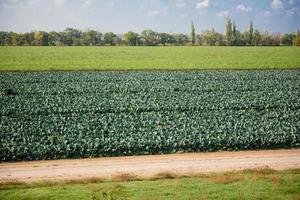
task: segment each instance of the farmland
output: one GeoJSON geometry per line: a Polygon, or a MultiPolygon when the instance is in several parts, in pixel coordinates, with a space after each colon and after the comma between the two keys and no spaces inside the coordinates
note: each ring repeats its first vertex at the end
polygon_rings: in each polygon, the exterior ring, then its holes
{"type": "Polygon", "coordinates": [[[70,71],[75,70],[171,70],[188,70],[211,69],[292,69],[300,67],[300,48],[294,47],[199,47],[0,47],[0,71],[53,71],[66,70],[70,71]]]}
{"type": "Polygon", "coordinates": [[[262,149],[299,146],[300,140],[300,71],[296,70],[274,71],[218,71],[184,72],[40,72],[0,73],[0,86],[1,96],[0,113],[1,117],[0,128],[0,159],[4,161],[94,157],[187,152],[227,150],[262,149]]]}

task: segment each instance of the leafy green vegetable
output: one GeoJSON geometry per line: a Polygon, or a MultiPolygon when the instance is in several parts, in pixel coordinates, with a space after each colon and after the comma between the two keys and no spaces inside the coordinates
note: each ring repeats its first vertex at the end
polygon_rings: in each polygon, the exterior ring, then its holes
{"type": "Polygon", "coordinates": [[[112,72],[69,72],[33,73],[0,73],[0,159],[4,161],[92,157],[168,153],[183,151],[188,152],[226,150],[263,149],[282,147],[293,147],[300,144],[300,71],[206,71],[204,72],[132,72],[128,73],[112,72]],[[7,94],[7,87],[14,91],[14,95],[7,94]]]}

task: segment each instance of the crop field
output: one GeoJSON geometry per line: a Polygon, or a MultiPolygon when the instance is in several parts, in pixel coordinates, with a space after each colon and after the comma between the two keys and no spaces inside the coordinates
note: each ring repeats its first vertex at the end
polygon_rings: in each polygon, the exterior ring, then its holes
{"type": "Polygon", "coordinates": [[[0,47],[0,71],[40,71],[81,70],[176,70],[221,69],[291,69],[300,68],[300,48],[294,47],[0,47]]]}
{"type": "Polygon", "coordinates": [[[185,152],[228,150],[263,149],[300,146],[300,71],[296,70],[275,71],[213,71],[191,72],[61,72],[6,72],[0,73],[0,160],[5,161],[93,157],[185,152]]]}

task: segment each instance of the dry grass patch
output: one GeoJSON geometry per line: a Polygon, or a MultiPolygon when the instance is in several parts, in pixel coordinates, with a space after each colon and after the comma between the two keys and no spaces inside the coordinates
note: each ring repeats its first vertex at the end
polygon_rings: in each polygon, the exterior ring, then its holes
{"type": "Polygon", "coordinates": [[[25,185],[26,183],[21,181],[13,180],[9,180],[11,181],[4,182],[0,182],[0,188],[1,190],[1,186],[14,185],[25,185]]]}
{"type": "Polygon", "coordinates": [[[136,181],[141,180],[138,176],[132,173],[121,173],[116,175],[111,179],[114,181],[122,182],[129,181],[136,181]]]}
{"type": "Polygon", "coordinates": [[[161,179],[172,179],[180,177],[184,177],[183,175],[181,176],[177,175],[177,174],[165,171],[164,172],[160,172],[155,175],[152,179],[154,180],[161,179]]]}
{"type": "Polygon", "coordinates": [[[242,173],[246,174],[250,174],[252,179],[257,180],[267,180],[273,182],[273,184],[277,186],[278,187],[281,185],[282,181],[281,176],[279,173],[279,171],[277,171],[268,166],[267,166],[263,168],[247,169],[242,171],[242,173]]]}
{"type": "Polygon", "coordinates": [[[267,180],[273,182],[273,184],[279,187],[281,185],[282,181],[281,176],[279,175],[272,175],[258,174],[254,174],[252,178],[255,180],[267,180]]]}
{"type": "Polygon", "coordinates": [[[28,184],[27,184],[24,182],[11,180],[11,181],[4,182],[0,182],[0,192],[1,190],[5,190],[14,189],[16,187],[22,188],[26,188],[28,184]]]}
{"type": "Polygon", "coordinates": [[[100,177],[87,177],[87,178],[71,179],[64,181],[66,185],[67,184],[82,184],[93,183],[97,183],[105,181],[105,179],[100,177]]]}
{"type": "Polygon", "coordinates": [[[217,184],[228,184],[236,182],[240,182],[245,180],[245,177],[243,175],[239,174],[225,175],[227,174],[219,174],[221,175],[215,174],[217,175],[212,175],[207,179],[210,181],[217,184]]]}
{"type": "Polygon", "coordinates": [[[246,169],[241,171],[242,173],[247,174],[251,174],[255,175],[256,174],[265,175],[277,173],[279,171],[277,171],[273,169],[269,166],[267,166],[260,168],[246,169]]]}

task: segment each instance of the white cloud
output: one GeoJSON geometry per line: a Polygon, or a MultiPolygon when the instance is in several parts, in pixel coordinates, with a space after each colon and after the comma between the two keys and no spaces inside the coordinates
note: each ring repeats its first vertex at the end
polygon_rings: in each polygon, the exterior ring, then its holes
{"type": "Polygon", "coordinates": [[[267,10],[265,11],[264,11],[261,13],[263,17],[270,17],[271,16],[271,12],[267,10]]]}
{"type": "Polygon", "coordinates": [[[252,11],[252,8],[248,6],[246,6],[243,4],[239,4],[236,8],[236,10],[243,12],[248,12],[252,11]]]}
{"type": "Polygon", "coordinates": [[[185,7],[186,5],[185,1],[183,0],[178,0],[175,4],[176,7],[181,8],[185,7]]]}
{"type": "Polygon", "coordinates": [[[89,7],[93,4],[93,0],[84,0],[83,7],[89,7]]]}
{"type": "Polygon", "coordinates": [[[297,15],[300,16],[300,9],[296,7],[292,8],[288,10],[286,10],[286,15],[291,16],[297,15]]]}
{"type": "MultiPolygon", "coordinates": [[[[20,0],[7,0],[6,3],[11,4],[15,4],[20,2],[20,0]]],[[[3,2],[5,2],[4,0],[3,2]]]]}
{"type": "Polygon", "coordinates": [[[293,11],[289,10],[287,10],[286,13],[287,16],[293,16],[295,13],[293,11]]]}
{"type": "Polygon", "coordinates": [[[274,10],[279,10],[283,9],[283,2],[280,0],[272,0],[271,4],[271,8],[274,10]]]}
{"type": "Polygon", "coordinates": [[[39,1],[37,0],[30,0],[26,3],[28,3],[28,5],[34,5],[39,3],[39,1]]]}
{"type": "Polygon", "coordinates": [[[157,16],[161,14],[162,13],[158,10],[151,10],[153,11],[149,11],[148,14],[150,16],[157,16]]]}
{"type": "Polygon", "coordinates": [[[216,16],[219,17],[227,17],[229,15],[229,11],[228,10],[224,10],[226,11],[223,11],[216,13],[216,16]]]}
{"type": "Polygon", "coordinates": [[[141,4],[138,9],[142,11],[143,10],[145,10],[145,5],[141,4]]]}
{"type": "Polygon", "coordinates": [[[107,5],[111,7],[114,7],[115,6],[115,2],[113,1],[107,1],[107,5]]]}
{"type": "Polygon", "coordinates": [[[207,8],[209,7],[209,2],[210,4],[209,0],[202,0],[196,4],[196,6],[198,9],[207,8]]]}
{"type": "Polygon", "coordinates": [[[19,0],[0,0],[0,5],[13,5],[23,3],[19,0]]]}
{"type": "Polygon", "coordinates": [[[153,17],[159,16],[163,16],[167,15],[169,10],[169,6],[165,6],[163,7],[162,7],[158,9],[153,9],[148,11],[147,14],[148,16],[153,17]]]}
{"type": "Polygon", "coordinates": [[[188,14],[186,13],[184,14],[180,14],[179,17],[181,19],[187,18],[188,16],[188,14]]]}
{"type": "Polygon", "coordinates": [[[6,8],[19,8],[23,6],[30,6],[34,5],[38,3],[38,0],[22,0],[24,1],[18,0],[0,0],[0,6],[2,6],[6,8]]]}
{"type": "Polygon", "coordinates": [[[61,6],[67,2],[67,0],[55,0],[53,1],[56,6],[61,6]]]}
{"type": "Polygon", "coordinates": [[[166,6],[161,9],[165,12],[166,12],[170,9],[168,8],[170,7],[166,6]]]}

